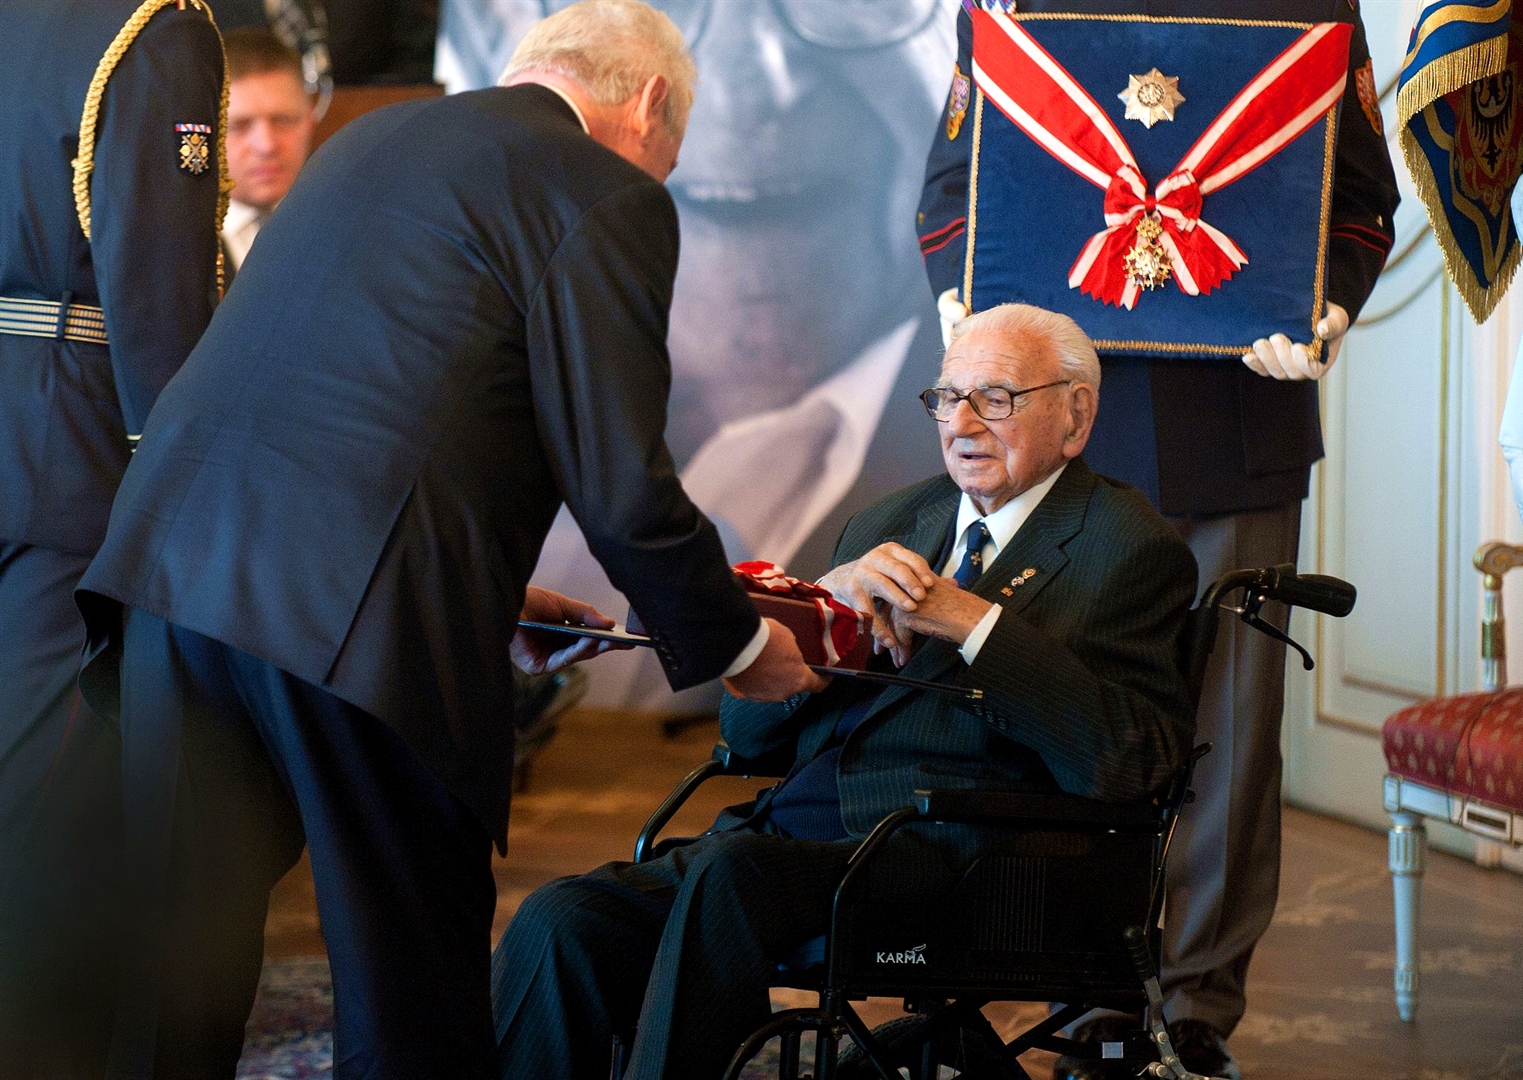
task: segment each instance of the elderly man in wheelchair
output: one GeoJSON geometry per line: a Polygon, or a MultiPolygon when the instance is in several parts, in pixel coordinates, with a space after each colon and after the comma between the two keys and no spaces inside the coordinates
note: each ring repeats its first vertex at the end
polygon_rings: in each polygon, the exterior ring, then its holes
{"type": "MultiPolygon", "coordinates": [[[[1156,934],[1168,821],[1183,799],[1192,746],[1194,704],[1188,644],[1197,568],[1187,546],[1137,491],[1091,473],[1080,458],[1098,407],[1100,368],[1092,343],[1068,317],[1010,303],[962,321],[924,402],[939,435],[947,471],[862,510],[844,529],[823,586],[873,618],[874,666],[938,688],[838,678],[823,692],[766,705],[727,698],[720,713],[727,753],[774,763],[745,773],[783,777],[749,803],[728,809],[704,836],[651,851],[643,836],[640,859],[549,883],[526,899],[494,954],[494,1000],[503,1078],[543,1077],[708,1080],[738,1069],[752,1032],[785,1034],[783,1073],[795,1075],[799,1027],[818,1032],[817,1075],[898,1076],[899,1064],[930,1070],[943,1061],[975,1076],[1022,1076],[1014,1055],[1026,1046],[1054,1046],[1053,1032],[1098,1004],[1141,1012],[1156,934]],[[871,993],[906,994],[926,1019],[913,1057],[904,1038],[872,1039],[846,1000],[871,993]],[[977,1011],[986,1000],[1069,1001],[1019,1045],[1006,1048],[977,1011]],[[767,991],[804,967],[823,1007],[773,1021],[767,991]],[[836,1039],[852,1034],[857,1064],[835,1058],[836,1039]],[[871,867],[860,866],[867,847],[882,849],[871,867]]],[[[1172,1057],[1160,1022],[1154,1037],[1166,1065],[1172,1057]]]]}

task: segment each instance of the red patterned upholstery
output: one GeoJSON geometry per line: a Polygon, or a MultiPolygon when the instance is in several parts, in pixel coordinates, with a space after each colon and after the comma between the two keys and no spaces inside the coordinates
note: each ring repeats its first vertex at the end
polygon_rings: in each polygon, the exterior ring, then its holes
{"type": "Polygon", "coordinates": [[[1402,709],[1388,718],[1383,727],[1383,747],[1389,772],[1405,779],[1523,813],[1523,685],[1489,693],[1472,693],[1441,698],[1402,709]]]}

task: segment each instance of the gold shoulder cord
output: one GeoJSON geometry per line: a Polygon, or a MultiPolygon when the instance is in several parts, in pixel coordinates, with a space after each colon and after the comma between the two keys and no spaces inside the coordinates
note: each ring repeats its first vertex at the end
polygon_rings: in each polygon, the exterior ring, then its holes
{"type": "MultiPolygon", "coordinates": [[[[216,31],[216,23],[209,6],[202,0],[144,0],[117,34],[100,61],[87,91],[80,126],[77,157],[73,161],[73,190],[78,217],[85,237],[91,240],[91,214],[90,183],[99,110],[107,82],[122,57],[153,15],[174,3],[183,9],[187,4],[204,13],[216,31]]],[[[226,159],[226,132],[229,90],[224,58],[224,68],[220,97],[216,144],[219,173],[219,191],[214,228],[219,236],[228,205],[232,186],[226,159]]],[[[224,267],[220,241],[217,247],[217,280],[219,297],[223,292],[224,267]]]]}

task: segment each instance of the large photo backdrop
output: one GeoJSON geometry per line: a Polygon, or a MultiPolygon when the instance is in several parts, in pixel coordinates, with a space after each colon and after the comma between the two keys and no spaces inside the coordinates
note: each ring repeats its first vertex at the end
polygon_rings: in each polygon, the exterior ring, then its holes
{"type": "MultiPolygon", "coordinates": [[[[914,217],[928,148],[952,77],[956,0],[821,3],[817,0],[656,0],[683,30],[699,70],[697,94],[677,168],[668,183],[681,219],[681,255],[670,333],[674,380],[668,437],[688,492],[718,526],[732,560],[764,558],[810,580],[825,571],[836,536],[849,516],[887,493],[941,469],[934,427],[915,396],[936,378],[940,352],[939,326],[918,253],[914,217]]],[[[442,0],[436,76],[452,92],[491,86],[530,25],[565,4],[557,0],[442,0]]],[[[666,712],[700,711],[718,700],[713,686],[673,696],[653,658],[640,652],[606,657],[588,665],[591,704],[666,712]]],[[[592,601],[621,621],[628,607],[592,559],[573,520],[563,511],[547,541],[534,583],[592,601]]]]}

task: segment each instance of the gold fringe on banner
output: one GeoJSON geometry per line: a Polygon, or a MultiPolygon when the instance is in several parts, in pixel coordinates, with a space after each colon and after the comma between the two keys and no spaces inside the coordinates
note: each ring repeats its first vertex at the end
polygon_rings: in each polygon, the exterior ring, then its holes
{"type": "Polygon", "coordinates": [[[1516,243],[1498,267],[1490,286],[1483,286],[1474,274],[1455,237],[1448,218],[1443,210],[1436,180],[1431,170],[1431,164],[1404,124],[1398,134],[1404,158],[1428,217],[1436,240],[1442,253],[1448,275],[1478,325],[1484,323],[1505,294],[1523,257],[1523,244],[1516,243]]]}
{"type": "Polygon", "coordinates": [[[1428,63],[1398,90],[1396,109],[1398,127],[1404,127],[1409,120],[1436,99],[1486,77],[1497,74],[1505,67],[1508,51],[1507,31],[1498,36],[1455,53],[1445,55],[1428,63]]]}
{"type": "Polygon", "coordinates": [[[1456,239],[1444,209],[1432,165],[1409,130],[1409,121],[1432,105],[1437,98],[1469,86],[1473,82],[1495,75],[1505,68],[1508,52],[1508,34],[1504,34],[1430,62],[1399,89],[1396,106],[1398,139],[1407,166],[1442,253],[1447,273],[1477,323],[1484,323],[1505,294],[1523,256],[1523,246],[1516,244],[1497,268],[1490,285],[1484,287],[1472,271],[1456,239]]]}

